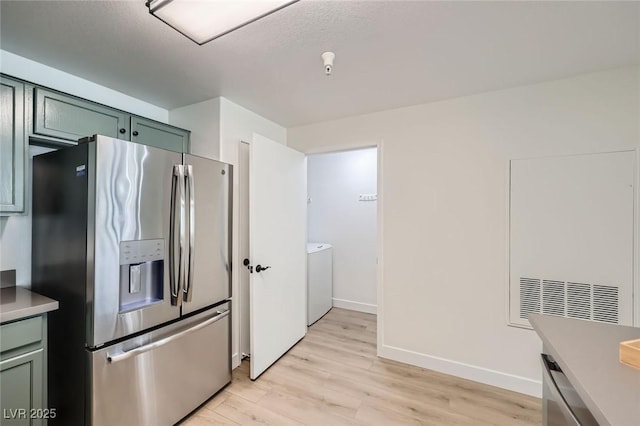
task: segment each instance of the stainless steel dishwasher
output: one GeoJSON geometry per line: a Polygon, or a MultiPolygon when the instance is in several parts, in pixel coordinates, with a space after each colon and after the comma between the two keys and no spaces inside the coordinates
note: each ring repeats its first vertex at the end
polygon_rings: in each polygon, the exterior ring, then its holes
{"type": "Polygon", "coordinates": [[[597,422],[588,409],[565,374],[551,356],[543,353],[541,356],[543,375],[543,425],[548,426],[598,426],[597,422]]]}

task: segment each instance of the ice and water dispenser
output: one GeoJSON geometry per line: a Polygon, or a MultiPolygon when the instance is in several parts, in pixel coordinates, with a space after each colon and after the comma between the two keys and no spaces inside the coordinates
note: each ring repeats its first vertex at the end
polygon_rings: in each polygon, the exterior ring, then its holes
{"type": "Polygon", "coordinates": [[[119,251],[120,255],[120,312],[125,312],[141,308],[163,300],[164,250],[164,239],[153,239],[151,240],[120,241],[119,251]]]}

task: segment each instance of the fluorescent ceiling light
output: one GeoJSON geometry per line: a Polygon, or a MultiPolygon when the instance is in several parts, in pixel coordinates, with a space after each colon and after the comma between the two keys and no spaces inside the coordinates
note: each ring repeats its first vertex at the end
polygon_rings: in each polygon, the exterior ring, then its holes
{"type": "Polygon", "coordinates": [[[294,0],[279,1],[269,0],[151,0],[146,3],[150,13],[192,40],[201,45],[261,18],[298,1],[294,0]]]}

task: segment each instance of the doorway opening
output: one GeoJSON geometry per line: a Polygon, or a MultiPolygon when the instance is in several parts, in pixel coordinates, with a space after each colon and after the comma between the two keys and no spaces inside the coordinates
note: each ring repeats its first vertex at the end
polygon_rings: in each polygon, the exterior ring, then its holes
{"type": "Polygon", "coordinates": [[[359,149],[307,155],[307,183],[308,271],[308,324],[312,324],[334,307],[373,314],[377,312],[377,240],[378,150],[376,146],[359,149]],[[327,268],[332,268],[332,274],[327,274],[327,268]],[[325,252],[333,252],[329,257],[325,252]],[[329,264],[326,258],[333,259],[329,264]]]}
{"type": "MultiPolygon", "coordinates": [[[[288,317],[287,326],[301,324],[303,328],[321,318],[333,308],[338,308],[338,315],[355,311],[368,316],[367,327],[376,343],[372,349],[380,348],[382,339],[380,327],[375,320],[383,315],[378,303],[382,290],[379,260],[381,255],[382,206],[378,203],[378,189],[381,181],[380,170],[382,143],[349,147],[336,147],[331,151],[308,153],[306,158],[302,153],[254,134],[252,143],[240,143],[238,169],[238,220],[239,226],[234,263],[241,266],[236,269],[237,291],[234,295],[236,302],[236,329],[233,360],[233,367],[240,366],[242,358],[248,358],[242,365],[251,369],[250,378],[254,379],[265,369],[254,369],[254,361],[274,339],[282,337],[284,323],[266,333],[256,328],[256,320],[261,324],[295,309],[297,313],[288,317]],[[266,282],[270,275],[292,263],[293,251],[283,259],[275,259],[272,244],[267,252],[258,249],[259,234],[283,223],[287,225],[269,241],[279,242],[293,228],[302,239],[294,238],[292,250],[303,255],[303,259],[294,261],[308,270],[303,276],[295,279],[280,296],[290,298],[287,303],[267,303],[278,290],[274,286],[280,282],[266,282]],[[314,300],[314,292],[306,286],[319,274],[324,276],[321,309],[312,317],[310,305],[314,300]],[[273,217],[275,222],[261,222],[261,226],[255,226],[266,211],[284,203],[291,195],[299,197],[298,185],[303,184],[302,197],[273,217]],[[295,163],[302,160],[302,174],[279,180],[279,175],[293,171],[292,165],[277,164],[282,158],[290,156],[295,163]],[[266,262],[273,267],[266,273],[257,273],[258,263],[266,262]],[[320,252],[324,252],[324,260],[317,263],[310,259],[320,252]],[[299,288],[305,288],[301,296],[294,299],[286,295],[292,292],[297,294],[299,288]],[[270,187],[256,190],[262,181],[270,182],[270,187]],[[292,220],[301,211],[305,221],[292,220]],[[262,307],[266,307],[267,316],[259,317],[262,307]],[[268,202],[260,203],[261,195],[266,193],[268,202]],[[269,148],[258,155],[254,155],[257,149],[269,148]],[[325,248],[330,248],[328,262],[325,248]],[[274,310],[274,306],[287,308],[274,310]],[[299,182],[290,189],[292,182],[299,182]]],[[[283,355],[300,340],[293,339],[279,346],[283,355]]],[[[274,357],[265,368],[277,361],[274,357]]]]}

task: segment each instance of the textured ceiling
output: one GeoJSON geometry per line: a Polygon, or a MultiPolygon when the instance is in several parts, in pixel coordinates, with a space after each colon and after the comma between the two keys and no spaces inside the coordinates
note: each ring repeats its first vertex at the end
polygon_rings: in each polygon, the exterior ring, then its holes
{"type": "Polygon", "coordinates": [[[287,127],[515,86],[636,63],[639,59],[640,2],[487,2],[321,1],[305,0],[200,47],[148,14],[143,1],[1,1],[0,48],[169,109],[223,96],[287,127]],[[334,72],[329,78],[324,75],[320,54],[328,49],[336,53],[334,72]]]}

